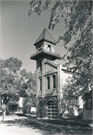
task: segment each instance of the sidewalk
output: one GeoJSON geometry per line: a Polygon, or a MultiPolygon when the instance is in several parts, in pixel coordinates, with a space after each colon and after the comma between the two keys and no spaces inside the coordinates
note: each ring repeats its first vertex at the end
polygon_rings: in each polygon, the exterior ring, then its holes
{"type": "Polygon", "coordinates": [[[0,118],[0,135],[31,135],[29,134],[34,135],[42,135],[42,132],[41,134],[40,130],[27,127],[22,126],[19,124],[15,125],[17,124],[13,124],[15,123],[14,120],[18,121],[17,120],[22,120],[22,119],[26,120],[25,117],[21,117],[21,119],[17,116],[16,115],[12,115],[10,116],[5,116],[5,118],[4,122],[1,122],[1,115],[0,118]],[[11,123],[12,121],[12,125],[11,123]]]}

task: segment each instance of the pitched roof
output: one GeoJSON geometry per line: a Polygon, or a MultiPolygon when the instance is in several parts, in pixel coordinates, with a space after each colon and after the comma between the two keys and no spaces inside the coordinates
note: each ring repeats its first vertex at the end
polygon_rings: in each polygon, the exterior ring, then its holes
{"type": "Polygon", "coordinates": [[[55,46],[56,42],[54,39],[47,30],[48,29],[44,29],[40,35],[35,42],[34,45],[36,45],[41,41],[47,41],[54,44],[55,46]]]}
{"type": "Polygon", "coordinates": [[[39,51],[38,51],[32,55],[31,55],[30,59],[36,60],[40,57],[42,56],[43,57],[48,58],[46,57],[52,58],[52,60],[60,59],[60,55],[57,53],[55,53],[49,52],[45,50],[41,50],[39,51]]]}

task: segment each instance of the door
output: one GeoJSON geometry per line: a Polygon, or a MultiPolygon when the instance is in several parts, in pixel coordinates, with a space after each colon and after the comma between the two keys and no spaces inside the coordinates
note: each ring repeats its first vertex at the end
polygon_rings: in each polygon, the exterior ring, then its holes
{"type": "Polygon", "coordinates": [[[57,117],[57,106],[56,102],[52,101],[48,101],[47,105],[48,109],[47,111],[47,115],[49,119],[56,119],[57,117]]]}

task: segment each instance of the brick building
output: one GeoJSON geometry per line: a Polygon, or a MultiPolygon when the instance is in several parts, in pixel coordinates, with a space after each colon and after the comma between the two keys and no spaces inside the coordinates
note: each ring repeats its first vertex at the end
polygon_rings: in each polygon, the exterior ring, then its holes
{"type": "Polygon", "coordinates": [[[56,59],[60,59],[60,55],[59,54],[55,52],[54,48],[56,44],[56,42],[50,34],[46,29],[44,29],[34,44],[34,45],[36,48],[36,52],[32,55],[31,55],[30,59],[32,59],[36,61],[36,89],[37,107],[36,105],[37,113],[37,118],[45,118],[54,119],[58,118],[62,110],[61,109],[61,104],[60,99],[62,99],[62,77],[64,73],[63,69],[62,71],[62,66],[61,64],[57,64],[54,62],[56,59]]]}

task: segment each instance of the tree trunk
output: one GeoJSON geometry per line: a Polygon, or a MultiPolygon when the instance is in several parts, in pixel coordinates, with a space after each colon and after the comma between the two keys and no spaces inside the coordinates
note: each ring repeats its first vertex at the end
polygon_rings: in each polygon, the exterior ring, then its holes
{"type": "Polygon", "coordinates": [[[64,110],[65,111],[62,111],[61,115],[60,113],[60,118],[61,118],[66,110],[64,110]]]}
{"type": "Polygon", "coordinates": [[[10,114],[9,113],[9,107],[7,103],[6,105],[6,115],[10,114]]]}
{"type": "Polygon", "coordinates": [[[2,110],[2,121],[4,121],[5,115],[5,110],[2,110]]]}

